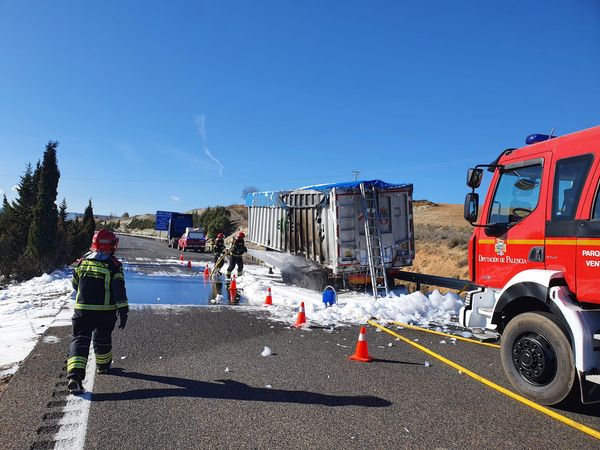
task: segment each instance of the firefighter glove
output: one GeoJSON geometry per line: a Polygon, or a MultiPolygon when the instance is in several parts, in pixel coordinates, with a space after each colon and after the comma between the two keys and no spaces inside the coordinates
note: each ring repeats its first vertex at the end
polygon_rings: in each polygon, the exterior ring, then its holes
{"type": "Polygon", "coordinates": [[[118,328],[123,329],[125,328],[126,322],[127,324],[128,313],[127,311],[123,309],[122,311],[121,308],[118,312],[119,316],[119,323],[118,328]]]}

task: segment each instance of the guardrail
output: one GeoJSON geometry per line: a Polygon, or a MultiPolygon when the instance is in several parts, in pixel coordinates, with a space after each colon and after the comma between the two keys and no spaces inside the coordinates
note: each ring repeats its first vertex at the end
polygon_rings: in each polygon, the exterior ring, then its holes
{"type": "Polygon", "coordinates": [[[165,237],[154,236],[141,234],[129,233],[125,233],[119,232],[115,234],[122,236],[126,236],[142,238],[158,241],[167,241],[167,238],[165,237]]]}

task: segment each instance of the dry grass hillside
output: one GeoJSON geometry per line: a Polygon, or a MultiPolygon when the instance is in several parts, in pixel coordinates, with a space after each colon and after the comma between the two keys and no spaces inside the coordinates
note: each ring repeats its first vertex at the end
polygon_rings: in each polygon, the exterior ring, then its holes
{"type": "Polygon", "coordinates": [[[468,279],[468,241],[472,233],[472,227],[463,219],[463,206],[454,204],[437,204],[426,201],[415,201],[413,210],[414,216],[416,258],[410,271],[455,278],[468,279]]]}

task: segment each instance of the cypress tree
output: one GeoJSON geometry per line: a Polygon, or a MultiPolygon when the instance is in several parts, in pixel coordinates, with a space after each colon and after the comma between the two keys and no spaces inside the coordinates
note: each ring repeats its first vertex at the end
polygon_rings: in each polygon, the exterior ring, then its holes
{"type": "Polygon", "coordinates": [[[56,154],[58,141],[50,141],[47,145],[41,165],[34,175],[34,179],[38,176],[36,205],[33,209],[32,221],[29,230],[29,238],[27,243],[26,256],[28,264],[34,274],[40,274],[55,267],[57,260],[57,242],[58,214],[55,202],[56,202],[58,183],[60,175],[58,168],[56,154]]]}
{"type": "Polygon", "coordinates": [[[64,197],[59,207],[57,229],[57,262],[60,264],[66,264],[71,262],[70,259],[71,252],[69,246],[67,234],[67,229],[68,225],[67,220],[67,205],[66,200],[64,197]]]}
{"type": "Polygon", "coordinates": [[[85,251],[86,247],[90,243],[87,243],[79,220],[76,218],[69,223],[67,234],[67,239],[68,247],[70,252],[69,257],[69,261],[73,261],[80,257],[85,251]]]}
{"type": "Polygon", "coordinates": [[[59,207],[58,217],[59,223],[58,221],[59,229],[62,228],[65,232],[68,226],[67,221],[67,203],[65,198],[64,197],[59,207]]]}
{"type": "Polygon", "coordinates": [[[36,167],[36,172],[33,171],[31,164],[27,164],[25,172],[22,176],[16,189],[19,194],[11,206],[7,200],[3,203],[3,209],[9,211],[4,221],[5,228],[2,234],[2,274],[7,277],[22,270],[23,258],[28,239],[29,231],[32,220],[33,209],[36,203],[37,188],[35,182],[37,172],[39,172],[39,161],[36,167]]]}
{"type": "Polygon", "coordinates": [[[14,215],[14,211],[7,199],[6,195],[3,195],[2,210],[0,214],[0,276],[8,278],[12,273],[15,259],[19,257],[15,252],[16,247],[10,238],[10,231],[14,215]]]}
{"type": "Polygon", "coordinates": [[[2,209],[0,212],[0,237],[6,232],[9,226],[9,221],[13,210],[10,204],[7,199],[6,194],[3,195],[2,209]]]}
{"type": "Polygon", "coordinates": [[[91,243],[92,238],[94,234],[96,227],[93,211],[92,203],[91,199],[90,199],[86,208],[84,212],[82,227],[86,237],[88,244],[91,243]]]}

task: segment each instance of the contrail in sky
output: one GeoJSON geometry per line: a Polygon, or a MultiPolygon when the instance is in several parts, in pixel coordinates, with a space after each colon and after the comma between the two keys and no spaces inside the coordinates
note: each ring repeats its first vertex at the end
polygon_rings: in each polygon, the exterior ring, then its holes
{"type": "Polygon", "coordinates": [[[207,136],[205,124],[205,114],[196,115],[194,119],[195,123],[197,127],[197,130],[202,140],[203,146],[204,151],[207,156],[219,166],[219,174],[221,177],[224,168],[223,164],[211,153],[207,145],[207,136]]]}

